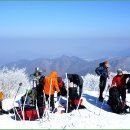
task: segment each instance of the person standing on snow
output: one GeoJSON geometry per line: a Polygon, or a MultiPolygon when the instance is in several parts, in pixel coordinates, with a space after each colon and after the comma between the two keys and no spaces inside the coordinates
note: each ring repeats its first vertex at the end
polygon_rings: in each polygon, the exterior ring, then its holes
{"type": "Polygon", "coordinates": [[[117,87],[117,89],[122,99],[122,104],[125,108],[126,104],[126,89],[125,85],[126,87],[126,82],[127,78],[130,78],[130,74],[123,74],[123,73],[122,69],[118,69],[117,71],[117,75],[113,78],[112,83],[112,87],[117,87]]]}
{"type": "Polygon", "coordinates": [[[33,76],[34,80],[33,78],[33,86],[37,86],[36,87],[39,85],[39,81],[42,75],[42,70],[40,70],[37,66],[35,69],[35,73],[30,76],[33,76]]]}
{"type": "Polygon", "coordinates": [[[107,79],[110,79],[109,63],[108,61],[104,61],[102,64],[101,62],[98,68],[96,68],[95,72],[98,73],[96,74],[100,76],[100,81],[99,86],[100,92],[99,97],[99,101],[103,102],[104,98],[103,100],[103,93],[105,89],[107,81],[107,79]]]}
{"type": "Polygon", "coordinates": [[[50,104],[49,104],[52,109],[50,110],[53,111],[54,111],[55,107],[54,102],[54,97],[55,89],[58,93],[59,95],[60,93],[60,89],[59,88],[57,79],[58,75],[56,71],[52,71],[51,75],[46,77],[45,77],[44,92],[46,97],[46,101],[50,102],[50,104]]]}

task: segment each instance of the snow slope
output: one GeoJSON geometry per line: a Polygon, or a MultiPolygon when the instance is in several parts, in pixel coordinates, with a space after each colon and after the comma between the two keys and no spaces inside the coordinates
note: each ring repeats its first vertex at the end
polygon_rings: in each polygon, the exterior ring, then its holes
{"type": "MultiPolygon", "coordinates": [[[[12,119],[12,116],[14,115],[4,115],[0,116],[0,129],[44,129],[48,129],[52,128],[59,129],[96,129],[94,128],[99,129],[128,129],[130,128],[130,124],[129,122],[130,118],[130,114],[126,115],[119,115],[112,113],[108,105],[104,102],[103,110],[101,110],[101,114],[99,115],[101,103],[99,101],[96,106],[96,103],[98,92],[94,91],[86,91],[84,95],[83,96],[83,103],[87,108],[88,109],[80,110],[76,110],[71,113],[67,114],[60,114],[58,113],[54,114],[50,114],[50,120],[44,118],[39,121],[40,120],[34,121],[16,121],[12,119]]],[[[10,109],[13,105],[13,99],[3,100],[3,106],[5,110],[10,109]]],[[[127,96],[127,100],[130,102],[130,96],[128,93],[127,96]]],[[[106,101],[108,97],[109,96],[106,96],[106,101]]],[[[128,105],[130,105],[130,103],[129,102],[128,105]]]]}

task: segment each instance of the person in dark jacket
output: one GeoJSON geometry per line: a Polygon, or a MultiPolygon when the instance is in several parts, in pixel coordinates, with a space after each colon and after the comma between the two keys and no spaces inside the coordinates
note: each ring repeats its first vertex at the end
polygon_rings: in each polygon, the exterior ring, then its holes
{"type": "Polygon", "coordinates": [[[36,73],[32,74],[33,78],[33,86],[36,87],[37,97],[37,103],[38,107],[44,106],[44,104],[43,99],[44,101],[43,89],[45,76],[43,75],[42,74],[43,71],[37,67],[35,68],[35,72],[36,73]]]}
{"type": "Polygon", "coordinates": [[[76,86],[77,84],[77,88],[78,90],[77,91],[80,98],[82,93],[83,87],[83,79],[80,75],[76,74],[68,74],[67,76],[70,82],[73,82],[76,86]]]}
{"type": "Polygon", "coordinates": [[[75,109],[77,108],[78,104],[81,105],[82,104],[82,100],[81,102],[80,100],[82,93],[83,85],[83,81],[82,77],[77,74],[69,74],[67,75],[69,82],[69,87],[68,85],[69,89],[69,97],[68,101],[69,99],[68,108],[68,112],[70,112],[75,109]]]}
{"type": "Polygon", "coordinates": [[[118,69],[117,71],[117,75],[113,78],[112,83],[112,87],[117,87],[117,89],[122,99],[122,105],[125,106],[126,106],[126,89],[125,85],[126,87],[126,82],[127,78],[130,78],[130,74],[123,74],[123,73],[122,69],[118,69]]]}
{"type": "Polygon", "coordinates": [[[105,89],[107,81],[107,79],[110,79],[109,65],[109,62],[108,61],[104,61],[102,64],[101,62],[98,68],[97,67],[95,71],[100,77],[100,81],[99,86],[100,92],[99,97],[99,101],[103,102],[103,93],[105,89]]]}

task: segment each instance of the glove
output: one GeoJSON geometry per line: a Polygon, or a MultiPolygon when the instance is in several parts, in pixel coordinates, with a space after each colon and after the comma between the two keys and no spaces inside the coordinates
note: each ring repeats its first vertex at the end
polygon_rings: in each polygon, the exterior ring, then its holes
{"type": "Polygon", "coordinates": [[[61,94],[61,92],[57,92],[59,93],[56,95],[60,96],[61,94]]]}

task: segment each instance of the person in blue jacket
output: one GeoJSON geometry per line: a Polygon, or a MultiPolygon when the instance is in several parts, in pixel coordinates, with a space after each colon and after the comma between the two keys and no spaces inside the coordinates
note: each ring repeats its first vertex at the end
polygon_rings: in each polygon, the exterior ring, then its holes
{"type": "Polygon", "coordinates": [[[104,61],[103,63],[100,63],[98,68],[96,68],[95,72],[98,73],[96,74],[100,76],[100,81],[99,86],[100,92],[99,97],[99,101],[103,102],[104,98],[103,100],[103,93],[105,89],[107,81],[107,79],[110,79],[109,63],[108,61],[104,61]]]}

